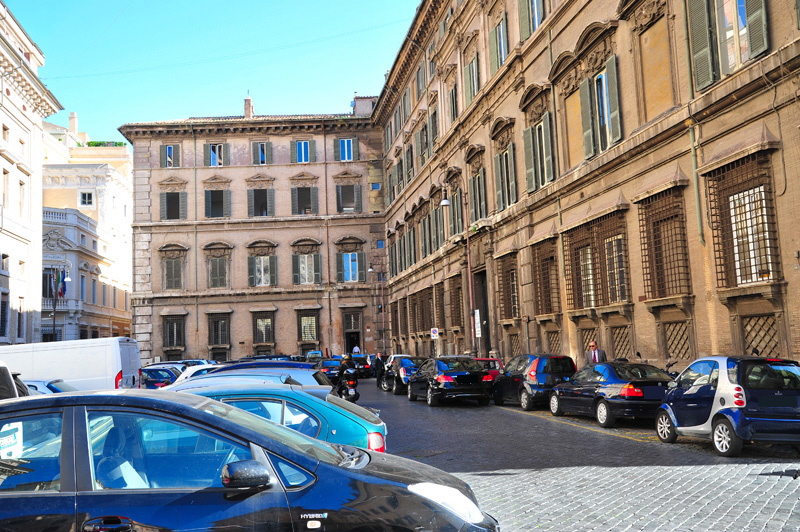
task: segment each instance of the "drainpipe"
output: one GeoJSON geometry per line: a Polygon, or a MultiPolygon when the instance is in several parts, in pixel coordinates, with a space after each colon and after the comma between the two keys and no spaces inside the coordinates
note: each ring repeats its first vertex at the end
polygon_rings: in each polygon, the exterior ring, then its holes
{"type": "Polygon", "coordinates": [[[325,225],[326,271],[329,277],[326,287],[326,295],[327,303],[329,319],[328,324],[328,345],[332,347],[333,341],[333,331],[332,302],[331,295],[333,291],[331,289],[332,282],[331,277],[330,240],[329,232],[330,226],[330,219],[327,206],[328,194],[328,184],[327,147],[327,139],[324,119],[322,119],[323,153],[323,163],[324,189],[325,225]]]}
{"type": "MultiPolygon", "coordinates": [[[[696,218],[699,242],[702,246],[706,245],[704,233],[704,229],[702,212],[700,184],[699,180],[695,130],[696,124],[691,116],[687,121],[687,125],[689,132],[691,157],[692,163],[692,180],[696,210],[696,218]]],[[[685,41],[686,62],[689,68],[688,84],[689,94],[689,101],[687,108],[691,114],[691,101],[695,98],[693,83],[692,60],[688,37],[685,41]]],[[[686,3],[683,3],[684,13],[683,19],[685,35],[690,35],[689,30],[688,15],[686,3]]]]}
{"type": "Polygon", "coordinates": [[[194,299],[196,328],[195,329],[195,334],[199,333],[199,300],[197,293],[199,289],[198,268],[198,232],[197,228],[198,212],[197,185],[197,138],[192,124],[189,124],[193,142],[193,184],[194,190],[193,194],[194,200],[195,223],[193,224],[194,242],[193,250],[194,258],[195,295],[194,299]]]}

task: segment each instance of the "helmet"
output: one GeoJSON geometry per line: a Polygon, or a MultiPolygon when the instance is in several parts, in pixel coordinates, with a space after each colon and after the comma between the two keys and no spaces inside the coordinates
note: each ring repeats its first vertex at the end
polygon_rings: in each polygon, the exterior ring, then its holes
{"type": "Polygon", "coordinates": [[[343,355],[343,359],[346,360],[347,360],[351,359],[351,355],[346,353],[346,354],[343,355]]]}

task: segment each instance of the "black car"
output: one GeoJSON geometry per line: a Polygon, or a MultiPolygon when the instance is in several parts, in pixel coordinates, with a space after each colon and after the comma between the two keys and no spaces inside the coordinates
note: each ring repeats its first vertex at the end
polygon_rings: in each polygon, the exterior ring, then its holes
{"type": "Polygon", "coordinates": [[[422,363],[417,371],[408,377],[407,397],[411,401],[415,401],[418,396],[425,395],[428,406],[437,406],[442,399],[461,398],[477,399],[480,406],[489,404],[492,394],[493,376],[478,362],[471,357],[465,356],[450,356],[429,359],[422,363]]]}
{"type": "Polygon", "coordinates": [[[575,373],[569,381],[556,385],[551,393],[549,403],[551,414],[555,416],[572,413],[595,417],[602,427],[612,427],[618,417],[654,418],[658,407],[662,404],[668,385],[673,379],[664,370],[648,364],[613,361],[612,362],[588,364],[575,373]]]}
{"type": "Polygon", "coordinates": [[[18,532],[69,532],[79,530],[171,531],[175,530],[288,532],[302,530],[366,531],[469,530],[474,532],[499,530],[495,520],[480,510],[470,486],[448,473],[404,458],[316,440],[235,407],[196,395],[148,390],[117,390],[110,392],[51,394],[0,402],[0,529],[18,532]]]}
{"type": "Polygon", "coordinates": [[[353,361],[356,366],[357,374],[358,378],[368,378],[372,376],[372,371],[371,366],[367,357],[365,356],[355,356],[351,356],[353,361]]]}
{"type": "Polygon", "coordinates": [[[339,371],[342,361],[341,359],[321,359],[315,364],[314,368],[319,370],[325,374],[332,384],[337,384],[339,379],[339,371]]]}
{"type": "Polygon", "coordinates": [[[407,391],[407,385],[409,377],[418,370],[419,366],[426,361],[429,357],[413,357],[409,356],[395,358],[385,369],[384,373],[381,380],[381,389],[384,391],[390,391],[395,395],[404,395],[407,391]]]}
{"type": "Polygon", "coordinates": [[[507,402],[520,404],[523,409],[529,411],[533,409],[535,405],[546,405],[552,390],[554,386],[569,379],[577,370],[571,357],[552,354],[524,354],[516,356],[506,364],[504,372],[500,373],[495,380],[493,391],[493,397],[496,405],[502,405],[507,402]]]}

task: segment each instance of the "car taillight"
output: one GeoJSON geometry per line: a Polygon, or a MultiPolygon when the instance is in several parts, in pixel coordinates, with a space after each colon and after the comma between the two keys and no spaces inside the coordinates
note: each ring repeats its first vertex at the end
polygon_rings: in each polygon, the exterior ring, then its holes
{"type": "Polygon", "coordinates": [[[532,364],[531,368],[528,373],[528,376],[530,379],[535,381],[537,377],[537,370],[538,360],[532,364]]]}
{"type": "Polygon", "coordinates": [[[743,388],[737,385],[734,389],[734,405],[740,407],[744,407],[746,404],[744,392],[743,388]]]}
{"type": "Polygon", "coordinates": [[[482,381],[493,381],[494,379],[494,377],[490,374],[486,374],[488,375],[483,376],[482,381]]]}
{"type": "Polygon", "coordinates": [[[621,393],[620,391],[620,396],[627,397],[643,397],[644,395],[643,391],[631,384],[627,384],[622,387],[621,393]]]}
{"type": "Polygon", "coordinates": [[[120,389],[122,384],[123,374],[121,370],[120,370],[116,376],[115,379],[115,387],[116,389],[120,389]]]}
{"type": "Polygon", "coordinates": [[[400,368],[400,373],[401,377],[405,378],[407,375],[406,368],[400,368]]]}
{"type": "Polygon", "coordinates": [[[377,432],[373,432],[368,434],[368,449],[373,451],[380,452],[385,452],[385,440],[382,434],[377,432]]]}
{"type": "Polygon", "coordinates": [[[440,374],[442,375],[438,375],[435,379],[436,381],[441,383],[448,382],[454,382],[454,378],[448,375],[440,374]]]}

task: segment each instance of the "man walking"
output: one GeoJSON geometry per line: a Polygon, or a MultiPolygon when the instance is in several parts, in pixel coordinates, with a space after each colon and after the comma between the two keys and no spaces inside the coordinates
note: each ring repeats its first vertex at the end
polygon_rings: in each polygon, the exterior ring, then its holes
{"type": "Polygon", "coordinates": [[[376,386],[381,389],[381,380],[385,371],[385,365],[382,357],[382,353],[378,352],[373,362],[373,366],[375,370],[376,380],[376,386]]]}
{"type": "Polygon", "coordinates": [[[596,341],[591,341],[589,345],[589,350],[585,354],[587,364],[602,362],[606,362],[606,354],[604,350],[598,349],[598,345],[596,341]]]}

